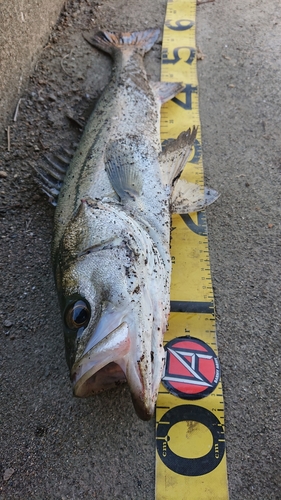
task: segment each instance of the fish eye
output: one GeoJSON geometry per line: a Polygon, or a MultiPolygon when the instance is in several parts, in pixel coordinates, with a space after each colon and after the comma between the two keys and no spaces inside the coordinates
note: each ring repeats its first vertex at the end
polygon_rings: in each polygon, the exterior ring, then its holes
{"type": "Polygon", "coordinates": [[[89,305],[83,300],[77,300],[68,306],[65,313],[65,322],[67,327],[72,330],[83,328],[86,328],[89,322],[91,313],[89,305]]]}

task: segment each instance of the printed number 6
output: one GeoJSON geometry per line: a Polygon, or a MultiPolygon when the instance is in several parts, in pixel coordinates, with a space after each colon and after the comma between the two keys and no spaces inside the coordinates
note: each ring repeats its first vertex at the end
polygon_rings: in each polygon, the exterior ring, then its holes
{"type": "Polygon", "coordinates": [[[194,22],[190,20],[186,19],[182,19],[175,22],[176,26],[172,26],[170,20],[167,20],[165,24],[169,29],[176,31],[184,31],[192,28],[194,24],[194,22]],[[182,24],[184,23],[189,23],[187,24],[182,24]]]}

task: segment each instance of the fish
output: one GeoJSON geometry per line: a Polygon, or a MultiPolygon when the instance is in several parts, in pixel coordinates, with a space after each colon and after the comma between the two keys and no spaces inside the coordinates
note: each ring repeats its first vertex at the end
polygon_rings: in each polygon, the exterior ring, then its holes
{"type": "Polygon", "coordinates": [[[165,364],[163,341],[170,310],[171,255],[170,250],[171,212],[186,213],[200,210],[217,198],[217,192],[209,188],[204,189],[179,177],[187,162],[197,131],[195,127],[183,132],[175,139],[170,139],[161,145],[160,136],[160,107],[183,90],[183,83],[159,82],[149,81],[144,64],[144,56],[159,38],[160,30],[155,28],[142,31],[120,33],[105,31],[83,35],[92,46],[110,55],[114,61],[113,73],[85,127],[81,140],[67,169],[54,161],[41,175],[45,191],[56,206],[52,247],[52,260],[63,325],[66,356],[75,397],[88,397],[126,382],[130,390],[135,411],[142,420],[149,420],[153,415],[159,387],[165,364]]]}

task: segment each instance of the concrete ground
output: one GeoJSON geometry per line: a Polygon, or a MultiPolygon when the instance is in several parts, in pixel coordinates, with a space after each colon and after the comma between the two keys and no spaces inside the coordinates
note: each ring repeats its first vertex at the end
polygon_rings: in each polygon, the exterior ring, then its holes
{"type": "Polygon", "coordinates": [[[63,0],[49,0],[46,2],[43,0],[30,0],[26,2],[23,0],[9,0],[8,2],[0,0],[0,72],[1,76],[0,81],[0,138],[4,137],[5,133],[4,127],[7,119],[12,119],[18,101],[26,86],[29,76],[33,70],[42,49],[48,39],[51,29],[56,22],[63,4],[63,0]]]}

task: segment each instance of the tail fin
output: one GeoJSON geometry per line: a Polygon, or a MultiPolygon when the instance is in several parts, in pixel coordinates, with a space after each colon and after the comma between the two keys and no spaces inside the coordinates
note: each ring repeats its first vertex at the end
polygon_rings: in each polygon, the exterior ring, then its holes
{"type": "Polygon", "coordinates": [[[115,52],[129,47],[143,55],[150,50],[158,38],[160,33],[159,28],[136,32],[126,32],[120,33],[104,31],[100,31],[94,35],[88,34],[83,35],[86,41],[92,45],[108,53],[113,56],[115,52]]]}

